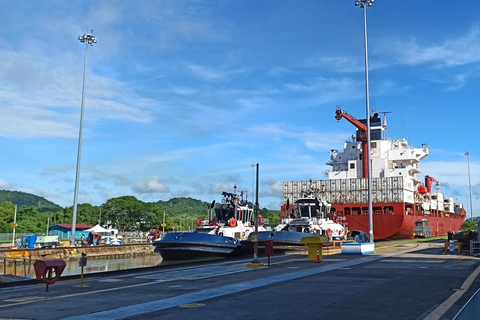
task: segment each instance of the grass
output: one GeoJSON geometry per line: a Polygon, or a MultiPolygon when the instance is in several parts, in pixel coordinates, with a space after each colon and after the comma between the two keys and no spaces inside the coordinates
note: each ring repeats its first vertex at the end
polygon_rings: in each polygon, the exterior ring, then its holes
{"type": "Polygon", "coordinates": [[[448,239],[448,237],[447,236],[438,237],[438,238],[434,237],[421,239],[419,238],[414,239],[396,240],[391,241],[389,240],[382,240],[375,242],[375,246],[379,247],[386,246],[392,246],[405,244],[416,243],[429,242],[442,241],[442,242],[448,239]]]}

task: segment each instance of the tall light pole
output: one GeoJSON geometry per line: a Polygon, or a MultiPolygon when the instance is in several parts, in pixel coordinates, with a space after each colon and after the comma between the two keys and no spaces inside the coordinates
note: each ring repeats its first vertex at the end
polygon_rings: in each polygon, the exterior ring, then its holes
{"type": "Polygon", "coordinates": [[[367,6],[371,7],[375,0],[355,0],[355,6],[360,6],[364,11],[364,36],[365,58],[365,74],[366,96],[366,106],[367,128],[367,168],[364,168],[364,170],[368,170],[368,204],[369,226],[369,241],[372,242],[374,241],[373,230],[373,221],[372,198],[371,158],[370,149],[371,140],[370,131],[370,118],[369,95],[368,68],[368,58],[367,35],[367,23],[366,10],[367,6]]]}
{"type": "Polygon", "coordinates": [[[78,39],[81,42],[86,44],[84,66],[83,79],[82,94],[81,107],[80,124],[79,133],[78,150],[77,157],[76,176],[75,181],[74,200],[73,209],[72,228],[72,232],[70,240],[72,246],[75,246],[75,242],[76,222],[77,216],[78,194],[79,179],[80,173],[81,151],[82,143],[83,125],[84,111],[85,93],[86,71],[87,65],[88,45],[93,46],[93,44],[97,42],[96,38],[90,34],[87,33],[79,36],[78,39]]]}
{"type": "Polygon", "coordinates": [[[256,167],[256,198],[254,207],[255,221],[255,232],[254,253],[254,259],[251,263],[258,263],[258,235],[259,215],[259,196],[258,192],[259,188],[259,165],[257,162],[256,167]]]}
{"type": "Polygon", "coordinates": [[[255,177],[254,179],[255,171],[255,164],[253,164],[249,166],[252,167],[252,193],[251,191],[252,197],[252,205],[254,205],[254,185],[255,177]]]}
{"type": "Polygon", "coordinates": [[[465,154],[463,154],[467,156],[468,173],[469,185],[470,204],[471,220],[473,220],[473,211],[472,198],[471,183],[470,174],[469,157],[472,154],[468,152],[465,152],[465,154]]]}

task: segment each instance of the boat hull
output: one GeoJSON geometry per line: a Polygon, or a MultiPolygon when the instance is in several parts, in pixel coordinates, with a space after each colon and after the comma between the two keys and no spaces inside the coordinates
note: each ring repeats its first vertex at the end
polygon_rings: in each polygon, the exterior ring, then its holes
{"type": "Polygon", "coordinates": [[[224,236],[193,232],[189,233],[180,233],[176,232],[167,234],[159,240],[154,241],[155,251],[160,254],[163,260],[188,260],[213,257],[225,257],[239,251],[241,247],[240,241],[229,237],[224,237],[224,236]]]}
{"type": "MultiPolygon", "coordinates": [[[[466,217],[465,213],[459,214],[439,212],[437,217],[437,213],[426,214],[412,210],[402,201],[397,203],[373,203],[373,227],[374,239],[404,239],[413,238],[413,231],[416,221],[426,219],[431,229],[432,236],[444,236],[451,232],[458,232],[466,217]]],[[[369,227],[368,204],[333,204],[332,207],[336,212],[341,223],[344,223],[347,229],[351,231],[356,230],[369,233],[369,227]]]]}
{"type": "MultiPolygon", "coordinates": [[[[310,233],[297,232],[289,231],[263,231],[258,233],[258,238],[257,236],[258,245],[263,248],[265,245],[265,241],[272,240],[274,250],[281,251],[296,250],[305,248],[305,244],[301,243],[301,239],[305,237],[310,237],[319,236],[321,235],[310,233]]],[[[242,251],[245,253],[249,253],[253,251],[254,247],[254,242],[251,241],[254,234],[251,234],[247,240],[242,241],[242,251]]]]}

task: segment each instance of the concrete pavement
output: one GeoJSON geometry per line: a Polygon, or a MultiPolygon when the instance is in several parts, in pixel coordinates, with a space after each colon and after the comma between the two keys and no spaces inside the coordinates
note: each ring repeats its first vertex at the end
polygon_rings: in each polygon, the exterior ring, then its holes
{"type": "MultiPolygon", "coordinates": [[[[444,255],[442,243],[421,243],[393,247],[377,248],[377,254],[365,256],[351,256],[337,255],[325,256],[320,264],[306,260],[306,255],[284,255],[271,257],[271,266],[252,268],[246,265],[252,261],[251,257],[180,266],[172,266],[143,269],[92,276],[84,281],[85,287],[81,288],[79,281],[60,282],[50,286],[48,293],[43,284],[0,289],[0,318],[43,319],[188,319],[251,319],[410,319],[451,319],[480,285],[480,280],[474,273],[480,265],[480,260],[468,256],[444,255]],[[471,284],[464,285],[470,275],[471,284]],[[437,309],[447,302],[448,306],[437,309]]],[[[259,258],[265,265],[267,258],[259,258]]]]}

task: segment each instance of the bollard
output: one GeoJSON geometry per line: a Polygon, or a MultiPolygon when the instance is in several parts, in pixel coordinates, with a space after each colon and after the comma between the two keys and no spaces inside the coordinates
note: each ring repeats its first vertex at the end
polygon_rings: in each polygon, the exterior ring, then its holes
{"type": "Polygon", "coordinates": [[[317,250],[317,252],[316,263],[320,263],[320,257],[319,250],[317,250]]]}
{"type": "Polygon", "coordinates": [[[87,258],[86,253],[83,252],[81,255],[80,262],[79,260],[79,265],[81,268],[81,286],[79,287],[83,287],[84,270],[84,266],[88,265],[87,264],[87,258]]]}
{"type": "Polygon", "coordinates": [[[320,235],[321,236],[308,236],[304,237],[301,239],[301,243],[303,243],[307,246],[308,252],[308,259],[306,260],[313,261],[320,261],[322,257],[322,248],[324,243],[328,243],[329,241],[328,237],[320,235]]]}
{"type": "Polygon", "coordinates": [[[265,256],[269,257],[268,258],[268,266],[270,266],[270,258],[273,254],[273,240],[266,240],[265,243],[265,256]]]}

